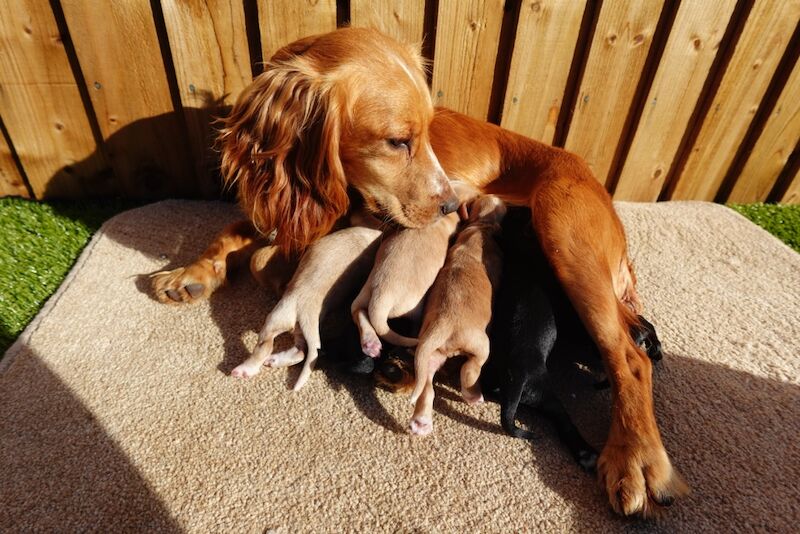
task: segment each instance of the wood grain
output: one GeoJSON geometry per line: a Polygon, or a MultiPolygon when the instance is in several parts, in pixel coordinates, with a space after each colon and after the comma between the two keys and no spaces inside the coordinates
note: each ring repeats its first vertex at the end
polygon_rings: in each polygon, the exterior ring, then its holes
{"type": "Polygon", "coordinates": [[[521,6],[504,103],[501,125],[506,128],[546,143],[552,143],[558,118],[562,108],[565,89],[577,42],[582,19],[586,5],[586,0],[565,1],[561,0],[525,0],[521,6]]]}
{"type": "Polygon", "coordinates": [[[12,156],[10,148],[4,136],[0,134],[0,197],[5,196],[17,196],[29,198],[30,196],[26,187],[24,181],[12,156]]]}
{"type": "Polygon", "coordinates": [[[677,179],[670,198],[679,199],[714,200],[720,186],[758,108],[792,34],[800,20],[800,0],[788,0],[777,2],[766,0],[757,0],[750,13],[737,43],[732,57],[682,170],[677,179]]]}
{"type": "Polygon", "coordinates": [[[575,110],[569,128],[565,148],[582,156],[587,162],[599,181],[605,185],[614,158],[646,59],[663,5],[663,0],[652,0],[637,2],[630,2],[623,0],[611,0],[603,2],[580,88],[575,110]]]}
{"type": "MultiPolygon", "coordinates": [[[[54,16],[47,2],[32,0],[0,3],[0,113],[36,197],[73,197],[86,195],[94,177],[105,165],[102,155],[95,154],[97,148],[54,16]]],[[[20,180],[12,175],[8,178],[13,184],[20,180]]]]}
{"type": "Polygon", "coordinates": [[[280,48],[300,38],[316,34],[325,33],[336,29],[336,0],[258,0],[259,23],[262,45],[262,53],[265,62],[280,48]]]}
{"type": "Polygon", "coordinates": [[[212,197],[218,193],[220,186],[217,176],[218,158],[213,147],[216,130],[213,124],[215,117],[226,114],[225,108],[233,105],[238,95],[252,80],[243,6],[240,0],[209,0],[190,2],[179,0],[161,0],[185,121],[195,162],[195,169],[203,196],[212,197]]]}
{"type": "Polygon", "coordinates": [[[182,117],[174,111],[149,0],[127,0],[123,2],[86,2],[78,0],[63,0],[62,5],[65,17],[88,88],[94,110],[120,190],[129,196],[144,197],[172,195],[196,195],[195,178],[189,155],[185,126],[182,117]]]}
{"type": "Polygon", "coordinates": [[[421,44],[423,39],[425,0],[350,0],[351,27],[371,27],[376,28],[402,42],[417,44],[421,44]]]}
{"type": "Polygon", "coordinates": [[[736,4],[736,0],[721,0],[713,2],[702,0],[687,0],[681,3],[649,93],[614,193],[614,198],[620,200],[645,201],[657,201],[703,88],[736,4]]]}
{"type": "Polygon", "coordinates": [[[787,162],[790,155],[800,139],[800,63],[796,63],[786,83],[764,128],[761,133],[736,181],[727,201],[739,203],[762,202],[766,200],[787,162]]]}
{"type": "Polygon", "coordinates": [[[432,87],[434,105],[447,107],[479,119],[486,119],[490,101],[494,71],[504,10],[504,0],[440,0],[439,5],[432,87]]]}
{"type": "Polygon", "coordinates": [[[789,186],[784,194],[780,200],[781,203],[790,204],[800,204],[800,169],[798,169],[793,178],[789,186]]]}

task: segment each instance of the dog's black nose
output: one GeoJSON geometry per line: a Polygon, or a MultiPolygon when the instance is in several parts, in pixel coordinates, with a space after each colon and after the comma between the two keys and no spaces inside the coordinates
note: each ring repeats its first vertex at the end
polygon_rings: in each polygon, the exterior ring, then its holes
{"type": "Polygon", "coordinates": [[[458,197],[454,196],[449,199],[441,204],[440,205],[440,211],[442,215],[447,215],[447,214],[455,212],[458,208],[460,204],[458,197]]]}

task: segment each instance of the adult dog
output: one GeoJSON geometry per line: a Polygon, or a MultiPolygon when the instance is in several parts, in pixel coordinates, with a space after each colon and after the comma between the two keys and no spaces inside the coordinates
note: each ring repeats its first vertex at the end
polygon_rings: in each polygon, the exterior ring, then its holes
{"type": "Polygon", "coordinates": [[[240,205],[252,224],[238,223],[227,228],[194,264],[154,277],[154,291],[163,302],[187,302],[207,296],[225,280],[227,255],[250,245],[258,237],[276,229],[275,244],[287,251],[298,251],[330,231],[336,221],[346,214],[353,190],[373,213],[404,227],[419,227],[456,208],[457,200],[446,178],[462,180],[513,205],[529,205],[533,224],[542,250],[602,355],[612,389],[612,413],[608,439],[598,461],[598,474],[615,512],[651,516],[689,490],[667,457],[656,422],[652,396],[651,361],[628,334],[640,308],[623,228],[608,194],[580,157],[458,113],[433,107],[419,52],[374,30],[352,28],[305,38],[283,48],[270,59],[265,70],[240,96],[221,133],[222,172],[227,183],[237,185],[240,205]]]}

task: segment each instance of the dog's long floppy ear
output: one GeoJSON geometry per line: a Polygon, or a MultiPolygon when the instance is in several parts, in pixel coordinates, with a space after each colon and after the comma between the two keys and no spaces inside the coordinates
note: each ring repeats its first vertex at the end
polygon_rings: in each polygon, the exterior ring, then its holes
{"type": "Polygon", "coordinates": [[[240,206],[264,235],[276,229],[275,244],[288,253],[300,251],[330,230],[337,219],[346,213],[348,205],[347,186],[339,154],[339,145],[343,105],[331,84],[302,55],[270,62],[265,70],[240,96],[220,135],[222,177],[228,186],[237,185],[240,206]]]}

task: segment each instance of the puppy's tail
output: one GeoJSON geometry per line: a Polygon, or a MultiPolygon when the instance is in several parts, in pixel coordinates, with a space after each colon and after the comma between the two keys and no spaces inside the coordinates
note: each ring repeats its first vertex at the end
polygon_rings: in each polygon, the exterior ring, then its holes
{"type": "Polygon", "coordinates": [[[370,312],[370,321],[378,336],[383,340],[396,346],[403,347],[416,347],[419,341],[418,338],[406,337],[395,332],[389,327],[387,318],[384,316],[376,317],[370,312]]]}
{"type": "Polygon", "coordinates": [[[523,439],[530,440],[536,439],[536,435],[532,432],[519,428],[516,423],[516,416],[521,399],[525,386],[525,380],[520,377],[512,377],[506,388],[505,394],[501,406],[501,424],[505,431],[511,436],[523,439]]]}

